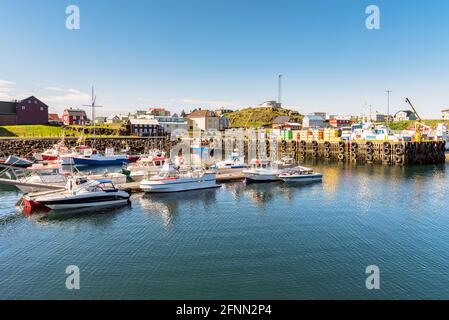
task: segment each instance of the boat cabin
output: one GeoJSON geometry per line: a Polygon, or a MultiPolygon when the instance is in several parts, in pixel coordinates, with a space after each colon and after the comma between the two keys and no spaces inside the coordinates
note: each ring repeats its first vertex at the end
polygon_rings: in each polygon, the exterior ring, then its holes
{"type": "Polygon", "coordinates": [[[252,169],[267,169],[271,167],[271,163],[270,160],[260,159],[254,159],[250,161],[250,165],[252,169]]]}

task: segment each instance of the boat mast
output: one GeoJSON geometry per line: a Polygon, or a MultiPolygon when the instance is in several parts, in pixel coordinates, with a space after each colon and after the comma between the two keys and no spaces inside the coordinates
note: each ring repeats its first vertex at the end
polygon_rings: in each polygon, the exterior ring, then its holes
{"type": "Polygon", "coordinates": [[[92,109],[91,112],[93,113],[91,113],[93,129],[93,143],[92,147],[94,148],[96,143],[96,135],[95,116],[95,108],[101,107],[103,106],[98,106],[94,103],[96,103],[96,97],[94,93],[94,86],[92,86],[91,93],[91,104],[89,105],[83,105],[92,109]]]}

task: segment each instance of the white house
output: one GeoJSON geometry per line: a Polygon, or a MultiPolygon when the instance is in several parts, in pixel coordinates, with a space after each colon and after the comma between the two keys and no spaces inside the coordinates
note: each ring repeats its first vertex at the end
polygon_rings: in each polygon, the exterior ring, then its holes
{"type": "Polygon", "coordinates": [[[327,126],[324,119],[320,116],[315,115],[311,114],[313,115],[306,115],[304,116],[302,124],[304,128],[326,128],[327,126]]]}
{"type": "Polygon", "coordinates": [[[442,119],[445,120],[449,120],[449,109],[445,109],[447,110],[443,110],[441,111],[442,115],[442,119]]]}
{"type": "Polygon", "coordinates": [[[199,109],[193,112],[186,116],[189,122],[190,120],[190,125],[192,128],[195,127],[199,128],[201,130],[208,130],[213,129],[220,130],[220,118],[212,111],[199,109]]]}
{"type": "Polygon", "coordinates": [[[401,110],[396,113],[394,117],[394,121],[399,121],[416,120],[417,118],[416,116],[412,111],[408,110],[401,110]]]}
{"type": "Polygon", "coordinates": [[[116,115],[112,116],[107,117],[106,122],[106,123],[110,124],[114,124],[122,122],[121,121],[120,117],[116,115]]]}
{"type": "Polygon", "coordinates": [[[95,124],[102,124],[106,123],[107,117],[99,116],[100,117],[96,117],[95,120],[95,124]]]}

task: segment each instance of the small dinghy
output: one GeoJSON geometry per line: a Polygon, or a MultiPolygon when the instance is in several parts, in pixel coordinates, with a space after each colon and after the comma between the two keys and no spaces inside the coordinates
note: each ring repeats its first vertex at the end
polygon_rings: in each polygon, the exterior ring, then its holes
{"type": "Polygon", "coordinates": [[[310,168],[299,166],[288,170],[287,170],[278,175],[279,179],[280,179],[285,182],[290,183],[304,183],[322,181],[322,177],[324,176],[320,173],[316,173],[310,168]]]}
{"type": "Polygon", "coordinates": [[[74,179],[72,178],[68,180],[65,190],[59,191],[53,191],[27,194],[23,196],[22,201],[25,208],[32,209],[43,209],[48,208],[53,210],[74,209],[101,207],[106,207],[123,205],[129,203],[130,199],[130,191],[116,188],[110,179],[91,180],[81,179],[74,179]]]}

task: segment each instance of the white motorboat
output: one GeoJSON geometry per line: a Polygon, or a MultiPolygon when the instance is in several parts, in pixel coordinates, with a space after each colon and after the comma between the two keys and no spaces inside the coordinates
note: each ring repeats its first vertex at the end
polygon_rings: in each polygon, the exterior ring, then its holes
{"type": "Polygon", "coordinates": [[[286,169],[294,167],[294,159],[289,157],[290,158],[282,158],[281,160],[273,162],[267,159],[253,159],[250,163],[250,168],[242,171],[246,179],[250,181],[258,181],[262,182],[273,181],[280,181],[279,175],[286,169]]]}
{"type": "Polygon", "coordinates": [[[166,161],[170,160],[162,155],[157,155],[159,156],[154,156],[142,157],[137,161],[126,166],[121,172],[129,176],[132,181],[140,182],[146,177],[158,174],[162,169],[166,161]]]}
{"type": "Polygon", "coordinates": [[[160,173],[147,179],[142,180],[139,187],[145,192],[157,193],[172,192],[176,192],[221,187],[216,182],[216,173],[212,171],[192,170],[183,173],[171,168],[167,161],[160,173]]]}
{"type": "Polygon", "coordinates": [[[217,162],[214,167],[220,170],[221,169],[240,169],[247,168],[248,166],[244,161],[244,156],[240,155],[241,154],[237,151],[239,150],[234,150],[229,158],[223,161],[217,162]]]}
{"type": "Polygon", "coordinates": [[[126,183],[126,176],[121,173],[114,173],[105,171],[104,173],[90,173],[86,172],[80,173],[75,167],[71,172],[67,171],[64,171],[61,165],[53,163],[48,164],[38,163],[31,166],[25,169],[17,170],[10,170],[10,177],[7,179],[0,178],[0,185],[11,185],[16,187],[23,193],[35,192],[65,188],[68,178],[75,176],[80,178],[83,177],[90,180],[103,179],[110,179],[114,184],[119,185],[126,183]]]}
{"type": "Polygon", "coordinates": [[[53,191],[27,194],[23,196],[22,201],[25,208],[30,209],[35,209],[48,208],[54,210],[73,209],[77,209],[99,207],[106,207],[122,205],[129,203],[130,195],[130,191],[117,189],[114,185],[111,180],[107,179],[93,180],[69,179],[64,190],[60,191],[53,191]]]}
{"type": "Polygon", "coordinates": [[[323,175],[320,173],[316,173],[310,168],[299,166],[296,167],[288,170],[287,170],[279,174],[279,178],[283,181],[289,183],[305,183],[322,181],[322,179],[323,175]]]}
{"type": "Polygon", "coordinates": [[[250,163],[250,168],[246,170],[242,170],[244,175],[247,180],[256,181],[276,181],[280,180],[278,176],[282,171],[272,165],[271,160],[252,159],[250,163]]]}

